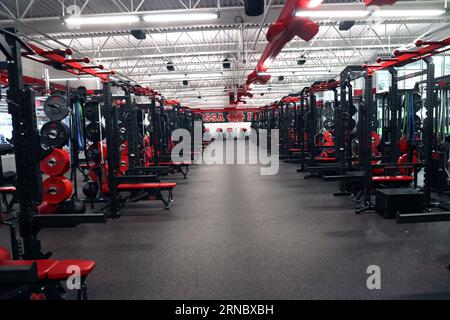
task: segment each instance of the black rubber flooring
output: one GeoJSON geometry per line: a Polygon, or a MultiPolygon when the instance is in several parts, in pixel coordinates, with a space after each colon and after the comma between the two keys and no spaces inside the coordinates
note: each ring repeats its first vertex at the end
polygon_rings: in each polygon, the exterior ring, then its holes
{"type": "MultiPolygon", "coordinates": [[[[355,216],[352,203],[348,199],[332,197],[337,185],[315,179],[303,180],[303,174],[296,173],[296,164],[282,164],[279,174],[274,176],[260,176],[258,166],[238,165],[199,166],[192,168],[187,181],[178,176],[169,179],[178,183],[174,193],[175,201],[171,211],[165,211],[159,202],[131,204],[124,210],[125,216],[119,220],[102,225],[82,225],[76,228],[43,230],[40,235],[44,248],[53,251],[55,257],[94,259],[97,263],[96,269],[88,279],[90,299],[367,299],[450,298],[450,272],[445,269],[450,262],[450,226],[447,222],[409,225],[396,225],[395,221],[385,220],[374,213],[355,216]],[[378,265],[381,269],[381,290],[368,291],[366,270],[369,265],[378,265]]],[[[7,230],[3,227],[0,231],[1,243],[7,243],[7,230]]]]}

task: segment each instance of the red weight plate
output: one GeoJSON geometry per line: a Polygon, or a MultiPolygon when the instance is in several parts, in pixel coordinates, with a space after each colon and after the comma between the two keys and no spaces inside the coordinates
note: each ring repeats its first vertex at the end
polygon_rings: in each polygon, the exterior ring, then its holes
{"type": "Polygon", "coordinates": [[[60,149],[54,149],[50,155],[40,162],[40,168],[43,173],[52,176],[59,176],[65,174],[70,168],[70,156],[68,151],[60,149]]]}
{"type": "Polygon", "coordinates": [[[50,177],[46,179],[43,183],[43,198],[47,203],[52,204],[61,204],[71,196],[73,191],[73,186],[70,180],[62,176],[56,177],[50,177]]]}
{"type": "Polygon", "coordinates": [[[128,171],[129,166],[129,162],[128,155],[122,155],[121,158],[120,162],[120,166],[119,171],[124,174],[128,171]]]}

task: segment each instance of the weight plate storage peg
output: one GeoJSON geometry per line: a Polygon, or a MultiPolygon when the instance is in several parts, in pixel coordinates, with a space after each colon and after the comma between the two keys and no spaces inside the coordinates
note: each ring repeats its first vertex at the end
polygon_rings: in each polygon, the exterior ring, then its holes
{"type": "Polygon", "coordinates": [[[69,170],[70,166],[70,156],[68,151],[60,149],[53,149],[52,153],[40,162],[40,168],[43,173],[52,176],[59,176],[65,174],[69,170]]]}
{"type": "Polygon", "coordinates": [[[83,111],[84,109],[84,115],[86,119],[93,122],[97,122],[99,119],[99,103],[96,101],[89,101],[85,103],[84,106],[83,111]]]}
{"type": "Polygon", "coordinates": [[[41,138],[42,143],[50,147],[57,148],[61,148],[67,144],[68,144],[70,135],[68,126],[61,122],[57,121],[51,121],[44,124],[40,130],[41,138]]]}
{"type": "Polygon", "coordinates": [[[72,195],[73,191],[73,186],[70,180],[62,176],[56,177],[50,177],[43,181],[43,200],[50,204],[58,204],[62,203],[66,200],[72,195]]]}
{"type": "Polygon", "coordinates": [[[69,113],[69,109],[67,104],[67,100],[65,96],[61,95],[52,95],[47,99],[43,106],[44,112],[47,118],[52,121],[60,121],[66,118],[69,113]]]}

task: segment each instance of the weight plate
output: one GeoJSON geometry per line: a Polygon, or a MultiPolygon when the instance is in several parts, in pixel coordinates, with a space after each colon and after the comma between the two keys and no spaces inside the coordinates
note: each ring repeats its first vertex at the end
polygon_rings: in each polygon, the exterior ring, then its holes
{"type": "Polygon", "coordinates": [[[61,148],[66,145],[69,141],[70,130],[69,130],[68,126],[61,122],[57,121],[51,121],[44,124],[40,130],[41,138],[42,143],[50,147],[57,148],[61,148]]]}
{"type": "Polygon", "coordinates": [[[123,173],[124,175],[128,171],[129,165],[129,160],[128,155],[122,155],[120,161],[120,166],[119,171],[123,173]]]}
{"type": "Polygon", "coordinates": [[[357,138],[353,138],[351,142],[351,149],[352,153],[354,156],[358,156],[359,154],[359,139],[357,138]]]}
{"type": "Polygon", "coordinates": [[[349,131],[353,131],[351,130],[355,129],[356,125],[356,121],[352,118],[348,118],[343,121],[344,127],[349,131]]]}
{"type": "Polygon", "coordinates": [[[414,93],[413,96],[414,112],[416,113],[420,111],[423,107],[423,101],[421,95],[417,93],[414,93]]]}
{"type": "Polygon", "coordinates": [[[334,116],[334,112],[332,108],[331,107],[323,109],[323,113],[326,118],[332,118],[334,116]]]}
{"type": "Polygon", "coordinates": [[[94,198],[97,196],[99,189],[99,187],[97,183],[93,182],[87,182],[83,187],[83,189],[82,190],[84,195],[88,198],[94,198]]]}
{"type": "Polygon", "coordinates": [[[105,130],[106,129],[97,122],[91,122],[90,124],[86,126],[86,138],[95,143],[101,141],[101,132],[104,132],[105,130]]]}
{"type": "Polygon", "coordinates": [[[353,117],[355,114],[356,116],[357,110],[357,109],[355,105],[353,104],[349,106],[349,110],[348,111],[349,115],[353,117]]]}
{"type": "Polygon", "coordinates": [[[56,177],[50,177],[43,181],[43,200],[50,204],[58,204],[62,203],[69,198],[72,194],[73,190],[73,186],[70,180],[62,176],[56,177]]]}
{"type": "Polygon", "coordinates": [[[53,149],[52,153],[45,158],[45,159],[40,162],[40,168],[43,173],[52,176],[57,176],[65,174],[70,168],[70,156],[68,151],[61,149],[53,149]]]}
{"type": "Polygon", "coordinates": [[[77,92],[79,96],[83,98],[86,97],[87,93],[87,88],[83,86],[81,86],[77,88],[77,92]]]}
{"type": "Polygon", "coordinates": [[[324,128],[328,130],[331,130],[331,132],[334,128],[334,122],[332,120],[328,119],[329,120],[325,120],[324,123],[324,128]]]}
{"type": "Polygon", "coordinates": [[[94,146],[90,146],[86,151],[86,159],[90,162],[92,162],[96,163],[100,161],[100,155],[98,149],[94,146]]]}
{"type": "Polygon", "coordinates": [[[89,121],[98,122],[99,118],[99,103],[96,101],[89,101],[84,104],[83,110],[85,118],[89,120],[89,121]]]}
{"type": "Polygon", "coordinates": [[[44,112],[47,118],[52,121],[60,121],[66,118],[69,113],[69,109],[67,105],[67,100],[65,96],[61,95],[51,95],[46,101],[43,106],[44,112]]]}

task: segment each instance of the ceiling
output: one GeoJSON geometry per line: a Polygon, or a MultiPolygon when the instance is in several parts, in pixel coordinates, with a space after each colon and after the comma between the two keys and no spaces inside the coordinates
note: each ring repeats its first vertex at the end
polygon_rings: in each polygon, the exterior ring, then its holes
{"type": "MultiPolygon", "coordinates": [[[[151,87],[171,99],[178,99],[184,104],[195,107],[225,107],[228,102],[226,88],[232,88],[244,82],[248,73],[252,71],[267,43],[265,35],[268,26],[276,20],[282,8],[284,0],[266,0],[267,16],[248,17],[244,15],[243,0],[28,0],[0,0],[0,27],[19,26],[21,34],[31,41],[53,48],[67,46],[73,48],[77,56],[89,56],[106,66],[119,72],[119,76],[151,87]],[[136,25],[99,25],[72,29],[63,23],[63,16],[75,4],[82,10],[81,15],[143,13],[167,10],[218,10],[221,16],[213,22],[202,23],[196,22],[149,23],[141,22],[136,25]],[[145,29],[147,36],[146,40],[138,40],[129,34],[131,29],[145,29]],[[231,69],[222,68],[225,57],[231,61],[231,69]],[[176,70],[170,73],[165,66],[172,61],[176,70]],[[188,85],[183,85],[183,79],[188,79],[188,85]]],[[[319,34],[308,43],[296,38],[288,44],[274,62],[269,70],[274,75],[267,85],[254,87],[254,99],[247,99],[247,106],[261,106],[292,92],[296,92],[315,81],[333,78],[348,64],[359,64],[372,61],[377,54],[390,52],[399,47],[411,46],[418,37],[437,39],[450,35],[448,10],[446,14],[436,17],[375,19],[371,17],[360,20],[348,31],[339,31],[338,22],[332,17],[317,20],[320,26],[319,34]],[[306,63],[300,67],[297,62],[302,55],[306,58],[306,63]]],[[[394,8],[435,8],[444,9],[446,0],[438,1],[402,1],[394,8]]],[[[343,10],[365,7],[360,1],[325,1],[321,5],[331,10],[338,9],[343,10]]]]}

